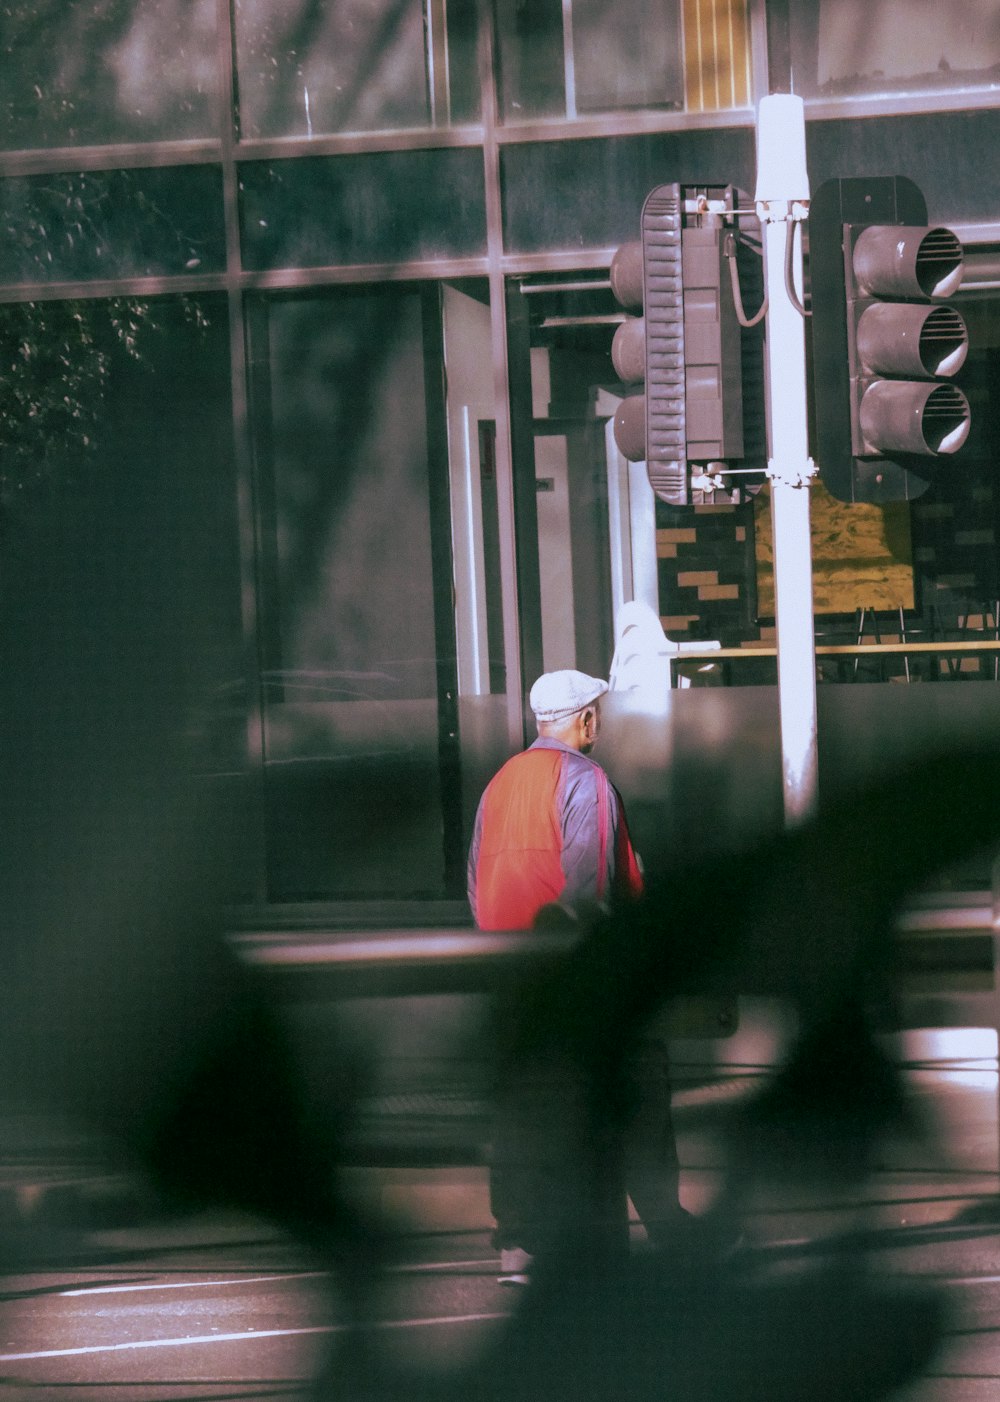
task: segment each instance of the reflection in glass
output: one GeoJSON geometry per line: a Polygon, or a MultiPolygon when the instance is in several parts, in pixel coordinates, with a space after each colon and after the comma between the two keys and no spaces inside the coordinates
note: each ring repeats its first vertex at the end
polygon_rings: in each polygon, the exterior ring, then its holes
{"type": "Polygon", "coordinates": [[[486,282],[444,286],[442,304],[447,380],[447,403],[453,537],[459,693],[463,696],[478,696],[505,692],[504,638],[500,588],[500,546],[494,398],[488,288],[486,282]]]}
{"type": "Polygon", "coordinates": [[[6,149],[89,145],[131,141],[188,139],[212,134],[216,86],[216,0],[10,0],[3,7],[0,65],[4,74],[0,113],[0,145],[6,149]]]}
{"type": "MultiPolygon", "coordinates": [[[[227,311],[224,297],[30,302],[0,306],[0,543],[8,563],[28,546],[33,555],[12,571],[38,618],[38,646],[52,661],[40,667],[34,685],[53,682],[38,705],[60,707],[67,743],[101,746],[101,729],[136,720],[141,694],[165,706],[198,743],[195,762],[227,791],[243,783],[246,726],[241,687],[242,624],[227,311]],[[219,709],[206,716],[205,699],[219,702],[219,709]],[[86,712],[97,697],[101,714],[86,712]]],[[[76,804],[92,822],[94,794],[79,787],[50,795],[67,812],[76,804]]],[[[243,800],[219,806],[218,815],[247,812],[243,800]]],[[[54,734],[52,721],[42,723],[42,734],[54,734]]],[[[249,883],[232,896],[245,897],[249,883]]]]}
{"type": "Polygon", "coordinates": [[[609,353],[614,333],[623,318],[604,275],[593,273],[568,279],[534,277],[511,285],[512,354],[528,362],[528,375],[511,377],[520,388],[512,407],[523,429],[516,439],[531,453],[538,555],[541,667],[545,670],[572,667],[606,677],[614,648],[614,617],[625,600],[639,599],[659,613],[653,496],[643,464],[626,464],[613,440],[612,419],[627,389],[619,381],[609,353]],[[530,424],[530,440],[522,432],[530,424]]]}
{"type": "Polygon", "coordinates": [[[443,406],[432,387],[440,382],[440,362],[433,348],[437,301],[415,289],[387,288],[272,301],[255,308],[257,438],[273,513],[265,544],[265,765],[270,899],[282,900],[444,894],[443,826],[438,635],[443,622],[435,582],[436,566],[450,583],[446,520],[443,545],[431,512],[432,479],[443,482],[445,463],[429,453],[443,429],[443,406]]]}
{"type": "Polygon", "coordinates": [[[474,120],[478,113],[475,0],[343,0],[331,5],[322,0],[293,0],[278,7],[269,0],[236,0],[235,11],[240,127],[243,139],[277,136],[310,137],[323,134],[442,126],[474,120]]]}
{"type": "Polygon", "coordinates": [[[642,136],[568,141],[508,143],[501,148],[501,171],[504,194],[504,247],[508,253],[611,247],[638,236],[640,211],[647,192],[663,180],[663,171],[682,183],[703,184],[706,171],[725,171],[725,178],[741,188],[753,190],[755,166],[753,129],[746,127],[668,132],[642,136]]]}
{"type": "Polygon", "coordinates": [[[106,278],[214,272],[223,269],[225,258],[220,171],[214,166],[141,170],[91,171],[0,180],[0,280],[6,283],[46,283],[106,278]]]}
{"type": "Polygon", "coordinates": [[[684,102],[683,49],[678,0],[585,0],[499,0],[498,23],[503,117],[508,121],[541,116],[564,116],[645,108],[681,108],[684,102]]]}
{"type": "Polygon", "coordinates": [[[244,265],[254,270],[288,266],[315,266],[381,263],[435,257],[485,254],[486,246],[484,179],[481,151],[473,148],[447,148],[242,164],[239,171],[244,265]]]}
{"type": "Polygon", "coordinates": [[[933,0],[816,0],[809,4],[789,6],[794,89],[806,97],[834,97],[914,91],[959,92],[996,84],[1000,63],[1000,37],[995,0],[954,0],[946,7],[933,0]]]}

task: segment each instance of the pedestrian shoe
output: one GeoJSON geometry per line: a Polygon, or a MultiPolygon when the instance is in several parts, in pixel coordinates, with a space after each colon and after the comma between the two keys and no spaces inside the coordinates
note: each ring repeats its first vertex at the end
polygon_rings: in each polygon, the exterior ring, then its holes
{"type": "Polygon", "coordinates": [[[518,1247],[501,1249],[501,1266],[498,1282],[503,1285],[526,1286],[529,1282],[529,1274],[534,1258],[531,1254],[518,1247]]]}
{"type": "Polygon", "coordinates": [[[746,1246],[746,1237],[739,1226],[719,1222],[713,1218],[697,1216],[678,1206],[677,1210],[670,1218],[646,1224],[647,1238],[653,1250],[665,1254],[692,1254],[724,1264],[737,1258],[746,1246]]]}

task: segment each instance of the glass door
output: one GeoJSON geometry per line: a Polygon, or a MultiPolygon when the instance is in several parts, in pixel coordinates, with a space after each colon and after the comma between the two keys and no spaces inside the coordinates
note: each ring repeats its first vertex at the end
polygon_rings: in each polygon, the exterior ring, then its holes
{"type": "Polygon", "coordinates": [[[392,285],[271,297],[252,304],[250,334],[258,499],[261,695],[269,900],[276,901],[441,898],[461,895],[463,858],[458,797],[458,724],[441,317],[438,288],[392,285]]]}

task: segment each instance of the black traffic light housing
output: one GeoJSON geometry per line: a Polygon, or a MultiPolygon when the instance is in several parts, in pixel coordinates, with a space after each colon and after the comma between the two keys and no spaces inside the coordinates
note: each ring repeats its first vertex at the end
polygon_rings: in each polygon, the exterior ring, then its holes
{"type": "Polygon", "coordinates": [[[905,177],[834,179],[819,187],[809,207],[809,246],[816,454],[821,479],[834,496],[845,502],[884,502],[914,498],[926,490],[933,476],[935,459],[955,453],[967,439],[971,419],[968,401],[950,378],[960,369],[968,349],[968,333],[960,313],[943,303],[959,288],[962,271],[962,245],[950,229],[928,226],[925,200],[917,186],[905,177]]]}
{"type": "Polygon", "coordinates": [[[623,399],[615,418],[615,436],[621,453],[632,461],[644,461],[656,496],[673,505],[691,504],[691,465],[703,464],[722,479],[726,465],[755,456],[764,465],[762,335],[743,331],[738,320],[729,265],[738,256],[743,280],[754,297],[760,284],[759,259],[737,247],[735,212],[739,196],[732,186],[684,186],[674,183],[657,186],[645,199],[641,219],[642,240],[618,248],[611,265],[612,289],[621,306],[643,314],[620,325],[611,352],[617,374],[633,391],[623,399]],[[761,399],[757,412],[743,413],[746,399],[761,399]]]}

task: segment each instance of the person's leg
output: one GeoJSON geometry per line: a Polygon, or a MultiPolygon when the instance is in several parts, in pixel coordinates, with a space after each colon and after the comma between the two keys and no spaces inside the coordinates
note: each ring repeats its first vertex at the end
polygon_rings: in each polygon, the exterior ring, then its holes
{"type": "Polygon", "coordinates": [[[622,1254],[628,1243],[627,1207],[620,1144],[611,1124],[597,1124],[588,1109],[591,1099],[578,1072],[550,1067],[542,1071],[513,1075],[498,1096],[490,1164],[490,1202],[496,1225],[493,1240],[512,1276],[525,1275],[530,1268],[516,1252],[534,1256],[547,1251],[584,1250],[591,1258],[622,1254]]]}
{"type": "Polygon", "coordinates": [[[625,1176],[628,1193],[651,1242],[663,1245],[688,1219],[679,1197],[680,1171],[671,1108],[671,1086],[668,1046],[663,1040],[645,1040],[638,1046],[630,1067],[631,1092],[633,1109],[625,1135],[625,1176]]]}
{"type": "Polygon", "coordinates": [[[560,1143],[564,1133],[571,1133],[571,1127],[563,1123],[564,1098],[550,1077],[520,1075],[512,1076],[497,1095],[490,1160],[490,1206],[496,1225],[492,1243],[502,1254],[510,1256],[508,1273],[523,1274],[528,1267],[519,1253],[532,1257],[557,1237],[562,1217],[563,1197],[562,1172],[565,1162],[560,1143]]]}

